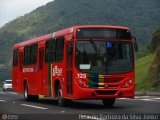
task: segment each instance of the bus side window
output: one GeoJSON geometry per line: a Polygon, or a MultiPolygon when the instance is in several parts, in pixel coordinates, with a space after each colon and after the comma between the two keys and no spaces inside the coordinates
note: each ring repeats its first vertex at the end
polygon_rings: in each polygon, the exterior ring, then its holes
{"type": "Polygon", "coordinates": [[[72,63],[73,51],[73,45],[71,44],[72,45],[68,45],[67,48],[67,66],[68,68],[72,67],[72,63]]]}
{"type": "Polygon", "coordinates": [[[13,54],[13,66],[16,66],[14,67],[18,66],[18,51],[19,53],[18,49],[14,49],[13,54]]]}
{"type": "Polygon", "coordinates": [[[30,46],[26,46],[24,49],[24,65],[29,65],[30,55],[30,46]]]}
{"type": "Polygon", "coordinates": [[[46,51],[45,58],[45,62],[48,63],[56,61],[55,60],[55,40],[53,39],[54,40],[50,40],[46,42],[46,50],[45,53],[46,51]]]}
{"type": "Polygon", "coordinates": [[[36,44],[34,44],[30,46],[30,57],[29,64],[33,65],[37,63],[37,57],[38,45],[36,44]]]}
{"type": "Polygon", "coordinates": [[[63,61],[64,49],[64,38],[62,37],[58,38],[56,40],[56,62],[62,62],[63,61]]]}

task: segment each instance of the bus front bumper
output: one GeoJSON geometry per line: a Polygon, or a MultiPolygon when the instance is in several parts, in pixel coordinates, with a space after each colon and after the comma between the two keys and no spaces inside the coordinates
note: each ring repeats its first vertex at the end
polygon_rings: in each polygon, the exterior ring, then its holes
{"type": "Polygon", "coordinates": [[[98,99],[113,98],[134,98],[135,92],[134,94],[135,86],[134,84],[128,88],[120,88],[116,89],[98,88],[95,89],[91,88],[83,88],[77,85],[78,86],[75,86],[79,88],[75,88],[75,93],[74,91],[73,99],[98,99]]]}

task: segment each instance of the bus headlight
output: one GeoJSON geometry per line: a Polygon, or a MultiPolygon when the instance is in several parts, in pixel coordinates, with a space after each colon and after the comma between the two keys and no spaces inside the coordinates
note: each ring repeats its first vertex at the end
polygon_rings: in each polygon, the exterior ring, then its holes
{"type": "Polygon", "coordinates": [[[124,88],[128,88],[129,87],[133,84],[133,80],[131,79],[127,81],[121,86],[124,88]]]}
{"type": "Polygon", "coordinates": [[[86,80],[84,79],[78,79],[78,82],[81,87],[83,87],[87,88],[88,86],[88,84],[86,80]]]}

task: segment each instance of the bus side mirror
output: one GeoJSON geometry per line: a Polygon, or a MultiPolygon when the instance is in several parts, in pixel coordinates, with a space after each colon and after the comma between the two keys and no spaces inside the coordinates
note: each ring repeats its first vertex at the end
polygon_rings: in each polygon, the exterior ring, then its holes
{"type": "Polygon", "coordinates": [[[137,41],[135,36],[133,36],[134,42],[134,48],[135,52],[138,52],[138,46],[137,41]]]}

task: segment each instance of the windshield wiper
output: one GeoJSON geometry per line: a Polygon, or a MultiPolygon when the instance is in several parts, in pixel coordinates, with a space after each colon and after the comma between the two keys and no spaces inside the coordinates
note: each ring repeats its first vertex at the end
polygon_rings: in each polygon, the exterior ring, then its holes
{"type": "Polygon", "coordinates": [[[98,52],[99,54],[98,49],[95,43],[92,39],[89,39],[89,40],[91,44],[94,49],[94,50],[97,54],[98,52]]]}

